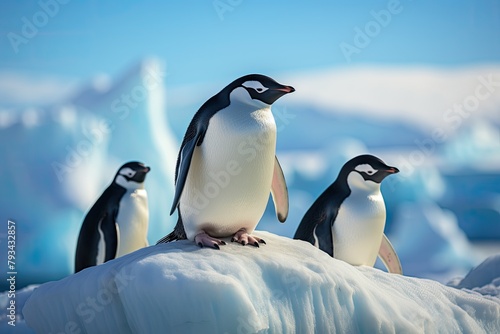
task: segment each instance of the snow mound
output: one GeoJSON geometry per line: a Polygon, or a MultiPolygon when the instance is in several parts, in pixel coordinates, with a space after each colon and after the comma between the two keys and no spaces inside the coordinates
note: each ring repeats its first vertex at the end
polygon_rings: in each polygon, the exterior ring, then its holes
{"type": "Polygon", "coordinates": [[[447,285],[462,289],[469,289],[479,293],[482,295],[500,297],[500,254],[490,257],[473,269],[462,279],[454,280],[447,285]]]}
{"type": "Polygon", "coordinates": [[[34,333],[32,329],[27,326],[24,320],[22,313],[17,310],[22,310],[22,309],[26,301],[31,295],[34,290],[39,286],[37,285],[30,285],[14,293],[10,291],[0,293],[0,333],[5,334],[13,333],[17,334],[24,333],[34,333]],[[12,300],[15,302],[15,309],[11,311],[9,308],[12,300]]]}
{"type": "Polygon", "coordinates": [[[500,298],[487,297],[445,286],[437,282],[391,274],[368,267],[355,267],[334,259],[307,243],[264,232],[256,232],[268,243],[258,248],[230,243],[219,250],[201,249],[192,242],[184,241],[147,247],[99,266],[89,268],[59,281],[45,283],[35,290],[23,309],[23,313],[28,325],[40,333],[57,332],[120,333],[191,333],[195,332],[212,333],[302,333],[314,331],[320,333],[353,332],[500,332],[500,298]]]}

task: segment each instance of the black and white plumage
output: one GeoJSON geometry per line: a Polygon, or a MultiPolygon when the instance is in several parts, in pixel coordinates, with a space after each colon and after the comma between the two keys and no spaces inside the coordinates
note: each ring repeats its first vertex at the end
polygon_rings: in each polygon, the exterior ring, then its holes
{"type": "Polygon", "coordinates": [[[384,200],[380,190],[381,183],[387,176],[400,172],[397,168],[386,165],[383,161],[373,155],[362,155],[349,160],[342,168],[337,178],[316,200],[305,214],[293,238],[307,241],[326,252],[331,256],[354,265],[363,265],[374,266],[378,254],[390,272],[402,273],[401,264],[391,244],[383,232],[386,219],[386,212],[384,200]]]}
{"type": "Polygon", "coordinates": [[[282,96],[294,91],[293,87],[282,85],[264,75],[253,74],[244,76],[234,81],[204,103],[194,116],[185,134],[178,156],[175,179],[175,194],[171,210],[171,214],[178,209],[178,221],[173,232],[161,239],[158,243],[182,239],[194,240],[198,245],[216,248],[226,243],[219,238],[233,236],[233,240],[244,245],[248,243],[257,246],[264,241],[251,235],[263,214],[271,191],[279,221],[284,222],[288,213],[288,196],[284,176],[275,154],[276,140],[276,125],[271,110],[271,105],[282,96]]]}
{"type": "Polygon", "coordinates": [[[91,266],[97,265],[120,256],[127,254],[140,248],[149,246],[146,238],[148,227],[148,208],[147,195],[144,185],[146,176],[150,169],[140,162],[129,162],[120,167],[113,181],[98,199],[88,212],[83,222],[78,239],[75,260],[75,272],[91,266]]]}

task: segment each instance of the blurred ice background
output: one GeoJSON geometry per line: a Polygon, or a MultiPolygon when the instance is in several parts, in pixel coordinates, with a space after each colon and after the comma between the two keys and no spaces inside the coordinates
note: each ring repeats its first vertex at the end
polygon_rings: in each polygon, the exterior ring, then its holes
{"type": "MultiPolygon", "coordinates": [[[[342,163],[358,154],[373,153],[402,172],[386,180],[382,188],[388,211],[386,231],[400,257],[406,275],[436,279],[445,282],[479,264],[487,255],[500,252],[500,42],[500,4],[497,0],[478,3],[444,1],[437,4],[431,1],[366,1],[355,4],[324,2],[207,1],[203,4],[168,4],[157,1],[92,2],[81,3],[45,0],[0,4],[0,177],[0,264],[7,264],[7,219],[16,221],[17,287],[58,279],[72,273],[76,239],[84,215],[110,181],[119,166],[127,160],[141,160],[153,168],[146,182],[150,204],[150,244],[172,229],[177,216],[168,216],[173,194],[173,171],[179,143],[191,118],[201,104],[235,78],[251,72],[266,74],[285,84],[293,85],[298,91],[278,101],[273,108],[278,128],[278,156],[286,175],[290,198],[290,214],[286,224],[279,224],[270,205],[257,229],[291,237],[308,206],[335,178],[342,163]]],[[[6,279],[1,279],[0,291],[7,289],[6,279]]]]}

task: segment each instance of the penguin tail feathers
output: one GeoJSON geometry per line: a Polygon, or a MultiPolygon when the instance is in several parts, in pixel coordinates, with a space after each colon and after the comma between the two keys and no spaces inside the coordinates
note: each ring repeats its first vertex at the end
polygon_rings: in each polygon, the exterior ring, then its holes
{"type": "Polygon", "coordinates": [[[164,237],[159,240],[156,244],[172,242],[172,241],[181,240],[187,239],[185,231],[183,225],[181,216],[179,211],[179,217],[176,226],[175,226],[173,231],[164,237]]]}
{"type": "Polygon", "coordinates": [[[177,235],[176,236],[175,231],[172,232],[159,240],[158,240],[156,244],[165,243],[171,242],[179,239],[177,235]]]}

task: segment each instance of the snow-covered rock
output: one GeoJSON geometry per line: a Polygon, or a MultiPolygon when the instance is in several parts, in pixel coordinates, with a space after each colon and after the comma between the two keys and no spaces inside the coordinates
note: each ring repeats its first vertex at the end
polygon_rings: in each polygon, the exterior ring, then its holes
{"type": "Polygon", "coordinates": [[[264,232],[257,232],[268,243],[258,248],[231,243],[218,250],[200,248],[190,241],[184,241],[148,247],[96,267],[89,268],[59,281],[45,283],[35,290],[26,303],[23,312],[27,324],[38,333],[62,332],[81,333],[282,333],[351,333],[362,332],[401,333],[444,332],[491,333],[500,331],[500,298],[487,297],[443,285],[438,282],[386,273],[369,267],[355,267],[331,257],[307,243],[264,232]]]}

